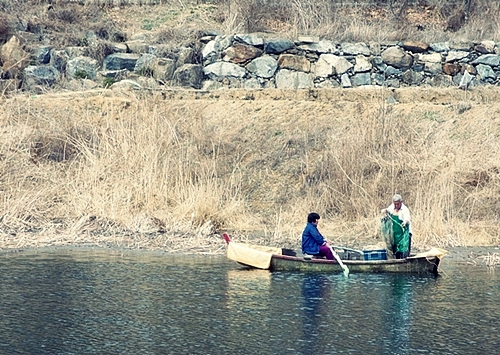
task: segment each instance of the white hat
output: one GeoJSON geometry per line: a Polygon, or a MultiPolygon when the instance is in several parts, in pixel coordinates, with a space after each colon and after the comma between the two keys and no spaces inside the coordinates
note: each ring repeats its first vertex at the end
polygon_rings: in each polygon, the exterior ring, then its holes
{"type": "Polygon", "coordinates": [[[394,203],[395,202],[401,202],[403,200],[401,195],[399,194],[395,194],[392,199],[394,203]]]}

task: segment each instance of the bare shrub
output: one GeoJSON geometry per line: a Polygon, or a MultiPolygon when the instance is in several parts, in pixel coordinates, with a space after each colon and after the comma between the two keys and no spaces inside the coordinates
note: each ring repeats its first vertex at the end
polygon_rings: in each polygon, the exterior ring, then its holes
{"type": "Polygon", "coordinates": [[[98,41],[93,41],[90,45],[86,47],[85,54],[87,56],[97,60],[97,61],[101,62],[109,55],[114,53],[114,47],[113,43],[108,41],[102,40],[96,40],[98,41]]]}
{"type": "Polygon", "coordinates": [[[126,39],[126,35],[124,32],[117,28],[115,24],[109,21],[103,23],[97,23],[90,26],[96,34],[100,39],[109,40],[115,42],[124,42],[126,39]]]}
{"type": "Polygon", "coordinates": [[[9,39],[12,32],[11,28],[8,22],[9,22],[8,17],[4,14],[0,14],[0,45],[4,43],[9,39]]]}
{"type": "Polygon", "coordinates": [[[52,20],[58,20],[66,23],[71,24],[75,23],[77,20],[77,16],[74,11],[73,11],[69,9],[63,9],[59,10],[56,10],[48,12],[48,18],[52,20]]]}

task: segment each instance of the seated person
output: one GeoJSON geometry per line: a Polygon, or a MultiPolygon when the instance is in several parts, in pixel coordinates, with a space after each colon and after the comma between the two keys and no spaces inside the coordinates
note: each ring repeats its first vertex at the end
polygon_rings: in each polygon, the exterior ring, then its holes
{"type": "Polygon", "coordinates": [[[313,212],[308,215],[307,224],[302,234],[302,253],[305,254],[317,256],[323,256],[330,260],[334,260],[334,258],[327,240],[322,236],[318,229],[318,223],[320,218],[319,214],[313,212]]]}

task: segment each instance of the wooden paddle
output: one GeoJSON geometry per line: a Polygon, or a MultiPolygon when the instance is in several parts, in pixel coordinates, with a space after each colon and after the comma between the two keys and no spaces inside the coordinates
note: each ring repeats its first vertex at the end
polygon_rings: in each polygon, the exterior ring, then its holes
{"type": "Polygon", "coordinates": [[[342,261],[339,256],[331,246],[329,246],[330,249],[334,257],[341,267],[342,267],[343,271],[345,277],[348,277],[349,273],[349,269],[348,268],[342,261]]]}

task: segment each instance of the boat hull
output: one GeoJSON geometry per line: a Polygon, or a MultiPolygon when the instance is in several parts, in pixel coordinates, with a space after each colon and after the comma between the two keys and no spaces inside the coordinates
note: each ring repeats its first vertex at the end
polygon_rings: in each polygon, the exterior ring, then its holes
{"type": "MultiPolygon", "coordinates": [[[[437,256],[428,256],[426,257],[412,257],[404,259],[377,260],[375,261],[353,260],[343,260],[343,262],[349,269],[349,273],[403,273],[426,274],[437,274],[440,260],[437,256]]],[[[289,271],[312,272],[340,273],[344,271],[341,266],[335,261],[323,259],[307,259],[300,257],[281,255],[273,255],[271,260],[270,271],[289,271]]]]}

